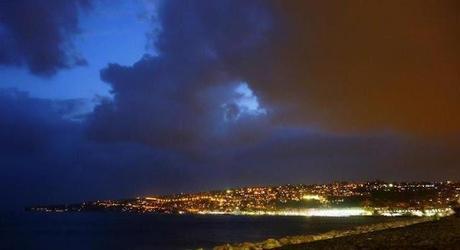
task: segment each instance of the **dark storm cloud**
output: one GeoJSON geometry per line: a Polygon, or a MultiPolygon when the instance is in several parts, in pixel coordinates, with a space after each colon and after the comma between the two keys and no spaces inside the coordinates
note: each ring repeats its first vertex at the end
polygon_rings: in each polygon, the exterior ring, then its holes
{"type": "MultiPolygon", "coordinates": [[[[269,18],[259,2],[221,1],[163,1],[158,14],[162,29],[157,39],[156,47],[160,56],[146,56],[132,66],[121,66],[113,63],[101,72],[101,78],[112,86],[114,97],[113,101],[105,102],[98,106],[90,121],[90,134],[93,138],[109,141],[124,141],[139,142],[156,147],[166,147],[184,150],[195,150],[217,145],[221,143],[229,144],[251,137],[251,133],[245,133],[241,127],[256,127],[263,131],[263,121],[250,115],[245,115],[233,102],[240,95],[233,90],[244,80],[234,75],[228,75],[221,61],[222,53],[239,53],[252,48],[264,39],[264,34],[268,28],[269,18]],[[237,122],[225,122],[224,117],[230,113],[239,118],[237,122]]],[[[254,129],[252,134],[257,134],[254,129]]]]}
{"type": "Polygon", "coordinates": [[[12,89],[8,90],[2,89],[0,93],[0,157],[1,175],[0,186],[2,191],[0,193],[1,197],[11,201],[10,205],[16,202],[22,202],[35,196],[39,197],[41,191],[52,195],[50,186],[57,189],[62,180],[60,179],[68,169],[64,169],[59,158],[62,154],[56,149],[66,149],[74,140],[72,133],[79,130],[73,124],[63,119],[55,109],[59,104],[50,100],[32,98],[26,93],[12,89]]]}
{"type": "Polygon", "coordinates": [[[1,89],[0,94],[0,199],[9,201],[0,210],[36,204],[70,202],[113,197],[124,198],[144,194],[177,191],[184,188],[183,184],[178,184],[174,187],[166,188],[173,179],[186,183],[184,179],[189,179],[189,171],[185,168],[180,168],[185,164],[181,156],[170,152],[155,151],[142,145],[128,144],[98,144],[86,140],[84,134],[85,126],[84,122],[76,122],[67,118],[68,114],[72,114],[79,110],[82,104],[82,100],[72,100],[58,101],[31,97],[26,93],[11,89],[1,89]]]}
{"type": "Polygon", "coordinates": [[[215,140],[232,138],[232,128],[242,129],[246,125],[222,123],[222,107],[226,108],[224,116],[232,117],[239,112],[233,104],[229,86],[240,81],[247,82],[270,111],[265,119],[273,126],[306,126],[339,133],[378,133],[383,131],[416,135],[435,135],[458,134],[460,125],[458,110],[460,93],[456,85],[459,81],[458,60],[457,3],[450,1],[406,2],[402,4],[393,1],[364,3],[276,1],[199,1],[164,1],[159,5],[157,18],[160,28],[154,40],[159,56],[145,57],[134,65],[128,67],[112,64],[101,72],[102,79],[112,86],[115,99],[98,107],[92,121],[92,136],[106,140],[137,141],[156,146],[172,146],[185,145],[189,148],[215,140]]]}
{"type": "Polygon", "coordinates": [[[454,70],[458,59],[451,54],[458,54],[457,37],[452,24],[456,22],[454,9],[448,8],[449,2],[427,2],[416,6],[408,2],[396,8],[396,2],[374,3],[350,3],[279,1],[246,2],[232,1],[165,1],[160,4],[157,20],[161,27],[154,40],[159,56],[146,56],[130,67],[112,64],[101,72],[101,78],[113,87],[114,99],[101,103],[89,120],[89,135],[97,141],[139,143],[176,152],[194,152],[192,156],[184,156],[190,165],[213,172],[222,179],[235,177],[231,183],[237,183],[244,179],[244,173],[251,172],[250,177],[262,180],[297,180],[309,174],[325,181],[343,176],[386,177],[431,178],[426,170],[441,164],[443,171],[438,177],[447,175],[458,176],[453,170],[458,162],[459,145],[443,138],[432,138],[424,136],[458,134],[458,116],[453,116],[458,110],[456,81],[459,72],[454,70]],[[241,111],[236,103],[234,89],[240,82],[247,82],[268,112],[258,116],[245,115],[237,120],[241,111]],[[290,135],[290,128],[314,128],[317,132],[290,135]],[[419,35],[430,37],[434,31],[439,39],[423,40],[419,35]],[[276,170],[286,169],[286,173],[281,176],[276,170]],[[392,136],[374,136],[383,132],[392,136]]]}
{"type": "MultiPolygon", "coordinates": [[[[0,156],[7,157],[12,154],[31,153],[35,153],[40,152],[42,148],[49,142],[50,135],[54,133],[61,133],[62,130],[66,130],[70,124],[61,118],[60,113],[53,107],[60,107],[59,102],[54,102],[50,100],[30,98],[28,94],[14,89],[2,89],[0,92],[0,112],[1,116],[0,123],[0,137],[3,143],[0,146],[0,156]]],[[[73,109],[67,109],[68,112],[72,112],[73,109]]],[[[76,107],[77,102],[71,105],[76,107]]],[[[69,103],[72,101],[66,101],[69,103]]]]}
{"type": "Polygon", "coordinates": [[[129,143],[118,143],[102,144],[89,141],[84,137],[85,123],[68,120],[62,110],[74,111],[67,106],[79,107],[80,99],[71,105],[65,102],[34,98],[25,93],[14,90],[0,90],[0,172],[0,198],[10,201],[0,209],[37,204],[72,202],[96,199],[132,197],[142,195],[176,192],[188,192],[246,185],[325,182],[333,180],[383,178],[390,180],[429,179],[444,179],[446,175],[458,176],[455,166],[460,164],[458,140],[449,145],[433,142],[413,141],[393,136],[336,136],[319,134],[303,129],[275,129],[270,135],[254,143],[221,149],[217,147],[209,150],[205,160],[192,158],[184,154],[166,150],[154,150],[150,147],[129,143]]]}
{"type": "Polygon", "coordinates": [[[459,1],[439,1],[328,1],[272,1],[272,14],[277,20],[264,44],[243,54],[225,58],[233,73],[244,77],[266,102],[277,106],[283,110],[276,114],[279,122],[314,126],[337,132],[350,133],[392,131],[424,136],[458,134],[460,126],[460,90],[458,86],[460,79],[460,34],[458,30],[460,10],[459,1]]]}
{"type": "Polygon", "coordinates": [[[48,76],[54,74],[60,69],[86,64],[86,61],[76,52],[71,40],[75,34],[79,32],[78,25],[78,15],[79,9],[89,7],[90,0],[54,0],[50,1],[38,0],[16,0],[12,1],[2,1],[0,4],[0,65],[26,65],[33,74],[48,76]]]}
{"type": "Polygon", "coordinates": [[[352,135],[342,136],[314,133],[297,129],[278,129],[269,137],[257,144],[248,147],[237,149],[227,158],[222,159],[222,164],[228,164],[229,178],[249,185],[255,181],[261,184],[274,183],[322,183],[337,180],[365,180],[380,179],[402,181],[406,180],[450,179],[459,177],[457,168],[460,163],[460,146],[458,142],[446,144],[445,142],[434,142],[430,140],[415,140],[409,137],[384,134],[378,135],[352,135]]]}

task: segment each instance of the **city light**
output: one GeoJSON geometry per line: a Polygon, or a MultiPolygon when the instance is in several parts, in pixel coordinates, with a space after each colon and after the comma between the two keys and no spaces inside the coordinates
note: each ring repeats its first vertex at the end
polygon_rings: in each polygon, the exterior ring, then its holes
{"type": "Polygon", "coordinates": [[[209,192],[140,197],[129,200],[105,200],[72,205],[49,206],[32,208],[33,211],[54,212],[83,211],[110,211],[173,214],[239,215],[244,216],[288,216],[327,217],[370,216],[446,216],[453,213],[452,207],[453,201],[457,201],[460,196],[460,184],[453,182],[421,183],[397,183],[367,182],[365,183],[336,183],[317,185],[287,185],[267,187],[248,187],[209,192]]]}

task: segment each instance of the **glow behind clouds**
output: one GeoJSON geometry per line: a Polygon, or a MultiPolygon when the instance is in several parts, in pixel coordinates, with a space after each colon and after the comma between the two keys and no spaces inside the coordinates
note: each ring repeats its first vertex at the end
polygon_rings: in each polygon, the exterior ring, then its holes
{"type": "Polygon", "coordinates": [[[261,106],[257,97],[249,86],[246,82],[242,82],[236,87],[235,92],[240,95],[239,96],[235,101],[236,103],[239,107],[241,111],[251,115],[257,116],[258,115],[263,115],[267,113],[266,109],[262,107],[261,106]]]}

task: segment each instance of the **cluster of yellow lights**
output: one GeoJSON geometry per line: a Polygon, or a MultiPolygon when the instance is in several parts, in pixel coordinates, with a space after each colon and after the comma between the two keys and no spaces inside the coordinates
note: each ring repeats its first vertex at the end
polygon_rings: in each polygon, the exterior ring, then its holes
{"type": "Polygon", "coordinates": [[[408,215],[421,217],[424,216],[441,216],[439,217],[448,216],[454,214],[454,211],[450,208],[437,208],[435,209],[418,210],[416,209],[407,209],[387,210],[377,211],[380,215],[393,217],[394,216],[401,216],[408,215]]]}
{"type": "Polygon", "coordinates": [[[307,195],[303,195],[302,198],[304,200],[314,200],[322,202],[322,203],[327,201],[325,197],[319,195],[315,195],[309,194],[307,195]]]}
{"type": "Polygon", "coordinates": [[[307,209],[291,210],[269,211],[232,211],[228,212],[222,211],[199,211],[198,214],[210,214],[214,215],[219,214],[237,215],[258,216],[264,215],[277,216],[295,216],[318,217],[338,217],[361,216],[367,216],[372,215],[372,212],[362,208],[344,208],[342,209],[339,208],[335,209],[307,209]]]}
{"type": "MultiPolygon", "coordinates": [[[[333,208],[311,209],[288,210],[272,211],[198,211],[197,210],[198,214],[219,215],[235,215],[258,216],[266,215],[275,216],[295,216],[318,217],[339,217],[362,216],[370,216],[374,215],[373,211],[365,208],[355,207],[357,208],[333,208]]],[[[423,210],[378,210],[377,213],[382,216],[400,216],[404,215],[409,214],[413,216],[447,216],[453,213],[452,209],[446,208],[448,209],[432,209],[421,211],[423,210]]]]}

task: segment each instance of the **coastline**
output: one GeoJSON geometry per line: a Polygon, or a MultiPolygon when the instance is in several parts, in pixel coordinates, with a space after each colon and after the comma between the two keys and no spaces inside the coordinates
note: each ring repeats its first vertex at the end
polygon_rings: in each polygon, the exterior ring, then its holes
{"type": "Polygon", "coordinates": [[[436,220],[436,217],[418,217],[414,218],[402,219],[397,221],[358,226],[354,228],[346,230],[333,230],[328,232],[317,234],[298,235],[294,236],[288,236],[276,239],[269,239],[259,242],[247,242],[236,244],[227,244],[214,247],[213,250],[246,250],[255,249],[259,250],[266,249],[275,249],[279,248],[284,249],[292,249],[289,247],[304,245],[313,242],[330,240],[331,239],[346,237],[365,234],[384,230],[401,228],[417,224],[436,220]]]}

